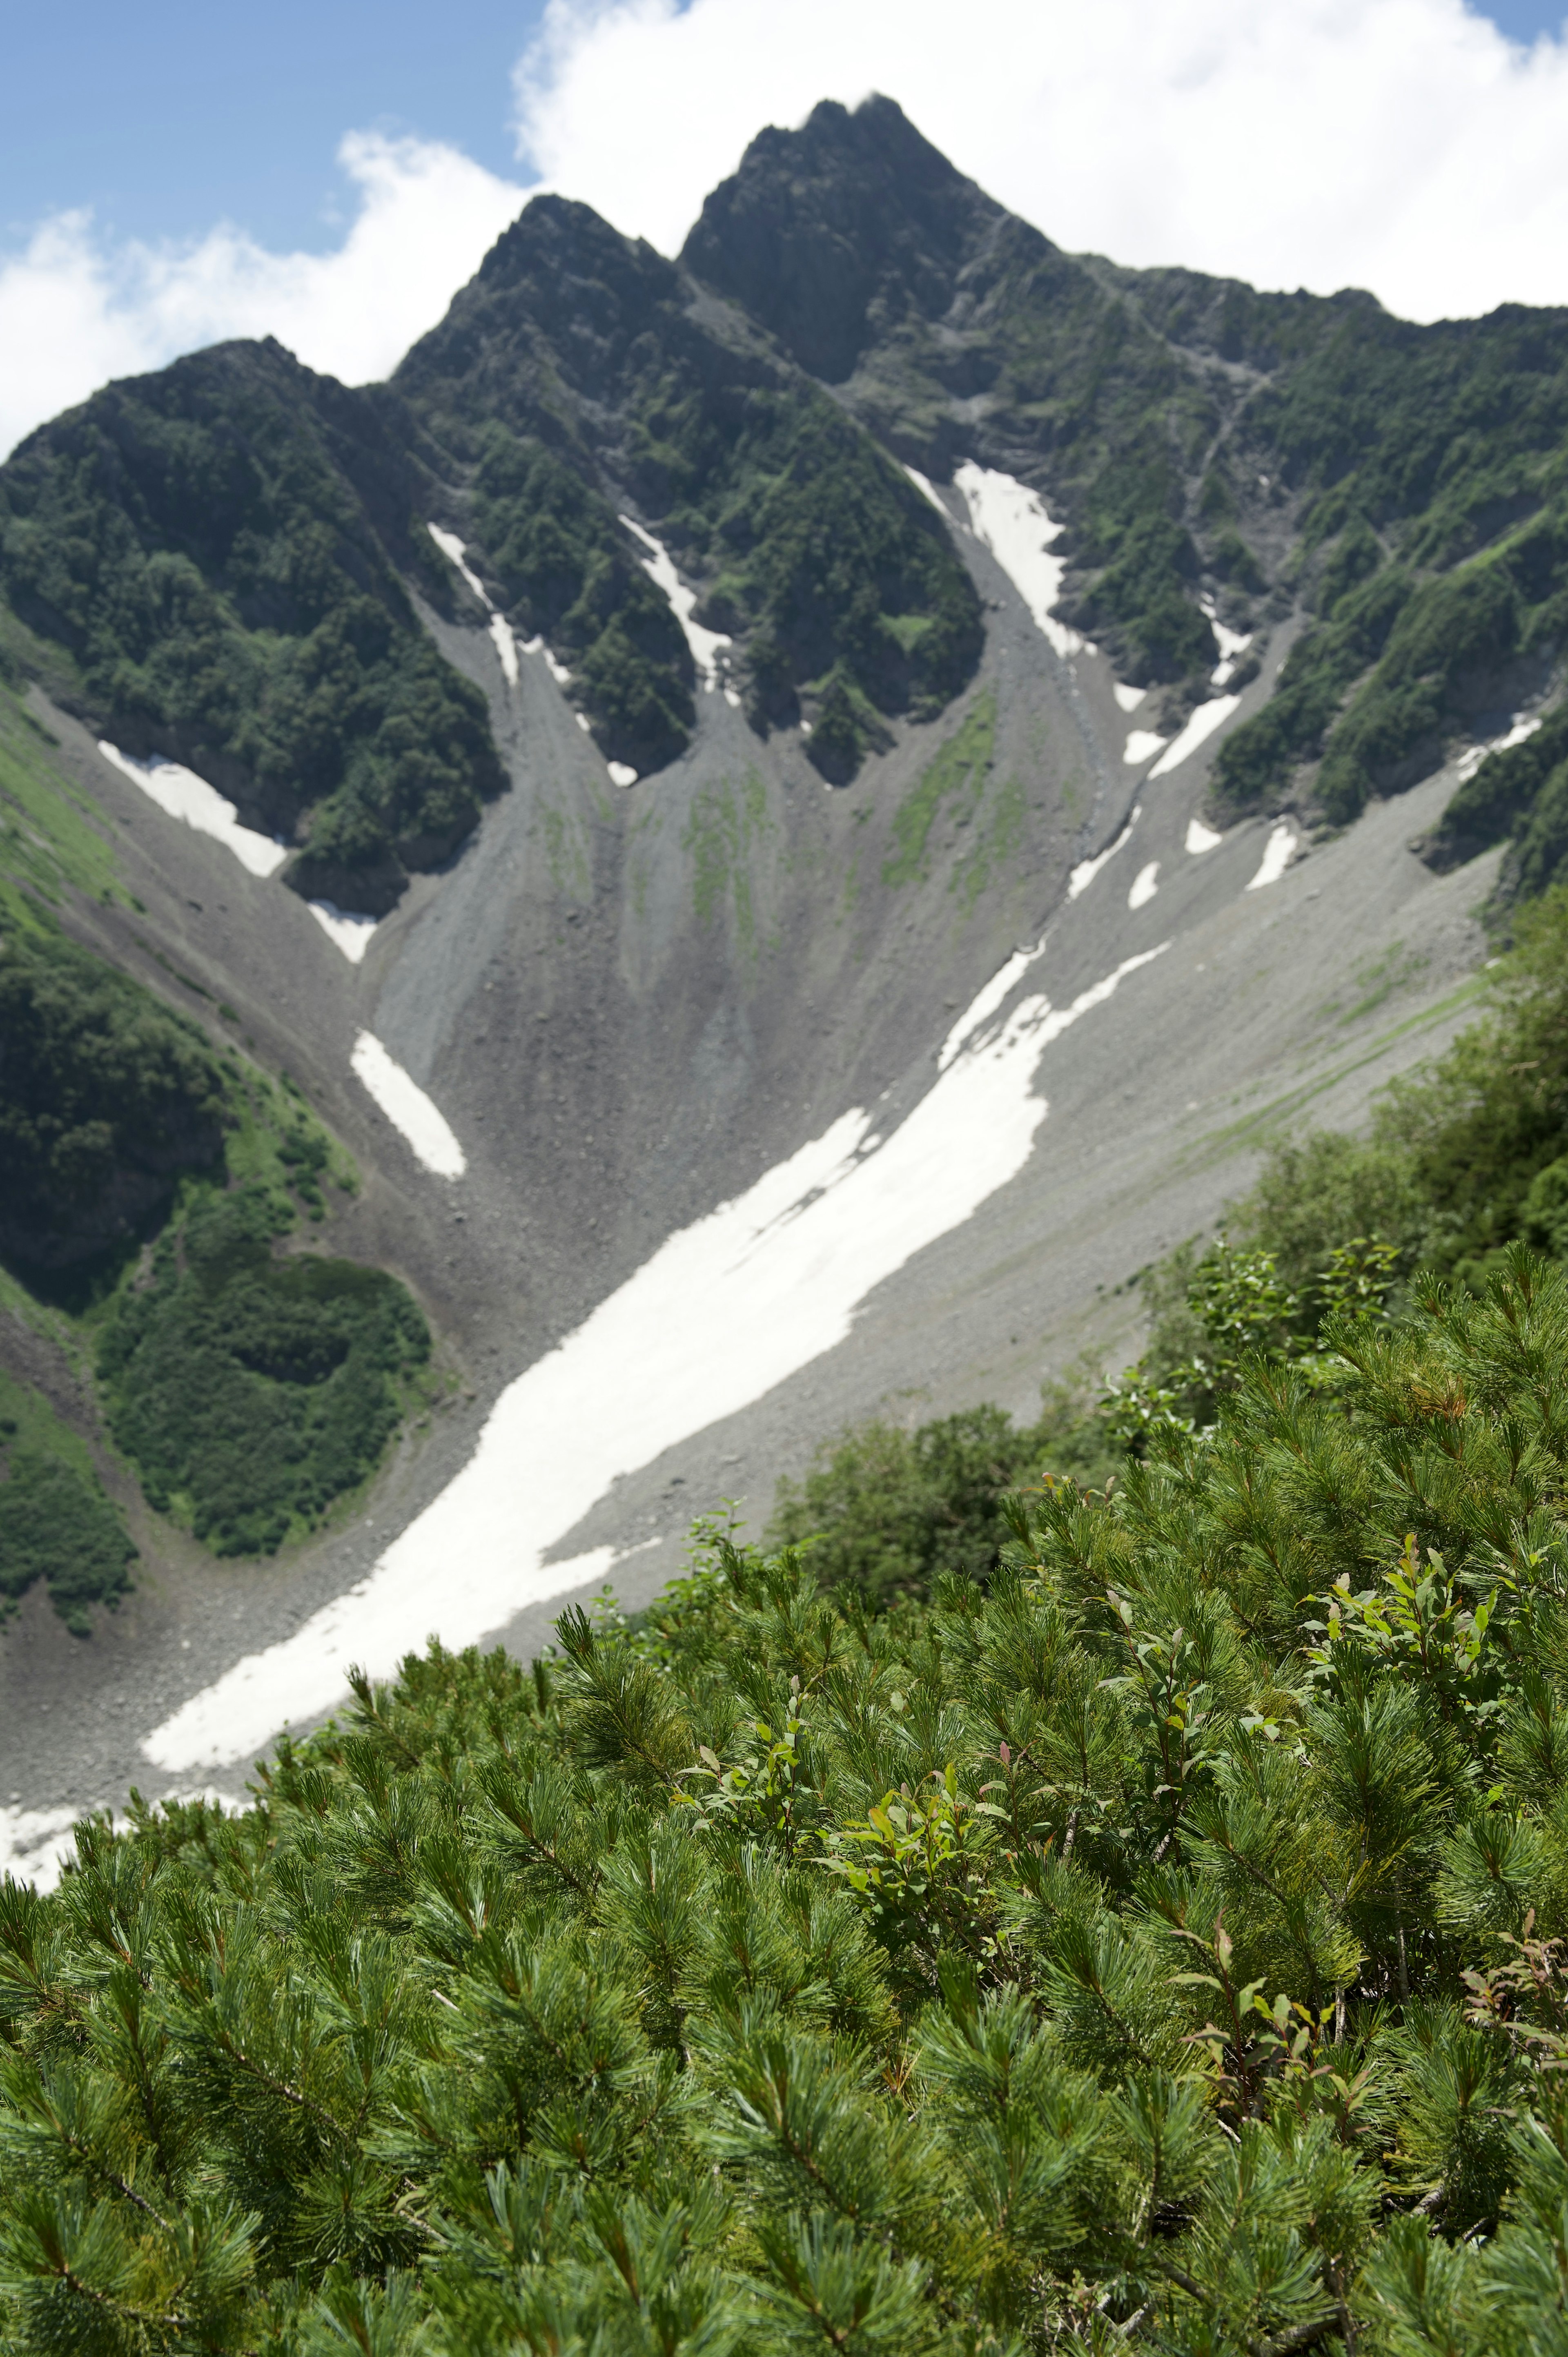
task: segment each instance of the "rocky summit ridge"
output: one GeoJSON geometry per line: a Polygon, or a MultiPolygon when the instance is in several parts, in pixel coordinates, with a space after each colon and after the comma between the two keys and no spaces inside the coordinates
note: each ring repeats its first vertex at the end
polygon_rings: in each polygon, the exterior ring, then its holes
{"type": "Polygon", "coordinates": [[[1544,888],[1568,854],[1568,749],[1557,699],[1568,619],[1568,313],[1522,310],[1414,328],[1354,290],[1324,298],[1068,254],[988,198],[882,98],[758,135],[671,260],[564,199],[535,198],[385,386],[345,389],[267,342],[228,344],[106,389],[29,437],[0,470],[0,1240],[5,1738],[16,1855],[133,1781],[231,1783],[278,1723],[328,1708],[349,1658],[381,1671],[428,1632],[534,1644],[561,1599],[608,1577],[635,1597],[672,1569],[689,1512],[739,1497],[751,1517],[827,1429],[880,1405],[1027,1398],[1079,1351],[1118,1348],[1134,1271],[1218,1214],[1270,1124],[1305,1105],[1343,1114],[1455,1022],[1487,940],[1475,912],[1544,888]]]}

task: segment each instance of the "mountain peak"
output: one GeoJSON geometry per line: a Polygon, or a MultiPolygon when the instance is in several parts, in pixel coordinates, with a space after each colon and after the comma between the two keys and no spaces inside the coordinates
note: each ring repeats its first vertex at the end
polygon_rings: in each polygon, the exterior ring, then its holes
{"type": "Polygon", "coordinates": [[[1004,213],[926,140],[890,98],[874,93],[852,112],[836,101],[822,101],[798,130],[765,129],[749,144],[737,172],[709,195],[682,255],[693,274],[760,318],[810,372],[831,383],[847,380],[867,344],[911,310],[929,319],[947,312],[961,271],[1004,213]]]}

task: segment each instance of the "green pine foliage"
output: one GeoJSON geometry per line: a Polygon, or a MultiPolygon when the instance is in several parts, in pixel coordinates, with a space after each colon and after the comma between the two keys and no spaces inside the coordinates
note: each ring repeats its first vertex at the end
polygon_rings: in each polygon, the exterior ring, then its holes
{"type": "Polygon", "coordinates": [[[277,1255],[274,1239],[294,1221],[285,1198],[255,1180],[228,1191],[203,1189],[156,1241],[146,1270],[121,1286],[99,1340],[98,1369],[113,1437],[134,1465],[155,1510],[178,1515],[218,1556],[273,1554],[287,1537],[313,1527],[328,1507],[372,1472],[403,1415],[404,1384],[429,1359],[429,1329],[408,1291],[387,1273],[315,1254],[277,1255]]]}
{"type": "Polygon", "coordinates": [[[1325,1337],[1326,1382],[1265,1358],[1245,1361],[1209,1432],[1165,1429],[1108,1497],[1061,1480],[1010,1505],[1010,1544],[986,1586],[949,1571],[930,1601],[875,1616],[792,1552],[765,1559],[714,1534],[640,1626],[568,1613],[550,1663],[429,1651],[317,1738],[279,1747],[242,1814],[178,1802],[80,1830],[77,1866],[50,1898],[7,1885],[0,1902],[0,2277],[7,2349],[109,2357],[149,2350],[671,2357],[828,2348],[854,2352],[1364,2351],[1533,2357],[1561,2335],[1568,2267],[1568,1532],[1559,1508],[1568,1450],[1568,1286],[1523,1249],[1478,1299],[1423,1280],[1403,1320],[1341,1311],[1325,1337]]]}
{"type": "Polygon", "coordinates": [[[386,404],[311,375],[270,342],[217,347],[154,375],[113,386],[28,438],[0,471],[0,587],[29,630],[68,651],[77,672],[73,699],[127,749],[179,758],[236,799],[250,823],[308,845],[298,881],[384,913],[411,868],[437,865],[472,831],[482,799],[503,784],[479,694],[446,664],[416,620],[400,570],[446,597],[445,576],[414,514],[420,478],[386,404]]]}

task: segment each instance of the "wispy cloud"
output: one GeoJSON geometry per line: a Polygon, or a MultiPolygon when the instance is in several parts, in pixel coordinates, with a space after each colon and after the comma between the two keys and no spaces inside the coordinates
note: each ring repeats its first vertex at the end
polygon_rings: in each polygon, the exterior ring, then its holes
{"type": "Polygon", "coordinates": [[[492,175],[450,146],[350,133],[338,154],[358,203],[342,244],[324,254],[268,253],[240,229],[221,223],[199,240],[180,246],[108,242],[87,213],[66,213],[42,222],[21,253],[0,264],[0,451],[6,450],[31,427],[81,399],[107,379],[156,367],[180,352],[229,337],[274,335],[309,365],[357,383],[387,374],[413,338],[433,324],[524,199],[524,189],[492,175]]]}

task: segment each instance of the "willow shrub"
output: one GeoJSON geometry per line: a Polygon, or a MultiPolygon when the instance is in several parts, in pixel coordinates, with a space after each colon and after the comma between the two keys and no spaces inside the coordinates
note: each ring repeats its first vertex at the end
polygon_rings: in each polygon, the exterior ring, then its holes
{"type": "Polygon", "coordinates": [[[1335,1361],[1247,1361],[1207,1433],[1165,1423],[1108,1495],[1058,1480],[1011,1502],[1012,1542],[987,1587],[950,1574],[930,1600],[880,1614],[816,1586],[808,1552],[764,1559],[714,1532],[642,1625],[568,1612],[548,1663],[429,1650],[324,1733],[277,1748],[242,1814],[177,1803],[79,1828],[77,1863],[50,1897],[7,1884],[0,1906],[0,2339],[16,2352],[568,2352],[1163,2351],[1544,2352],[1568,2336],[1568,1288],[1521,1249],[1481,1299],[1419,1280],[1402,1322],[1341,1313],[1327,1327],[1335,1361]]]}

